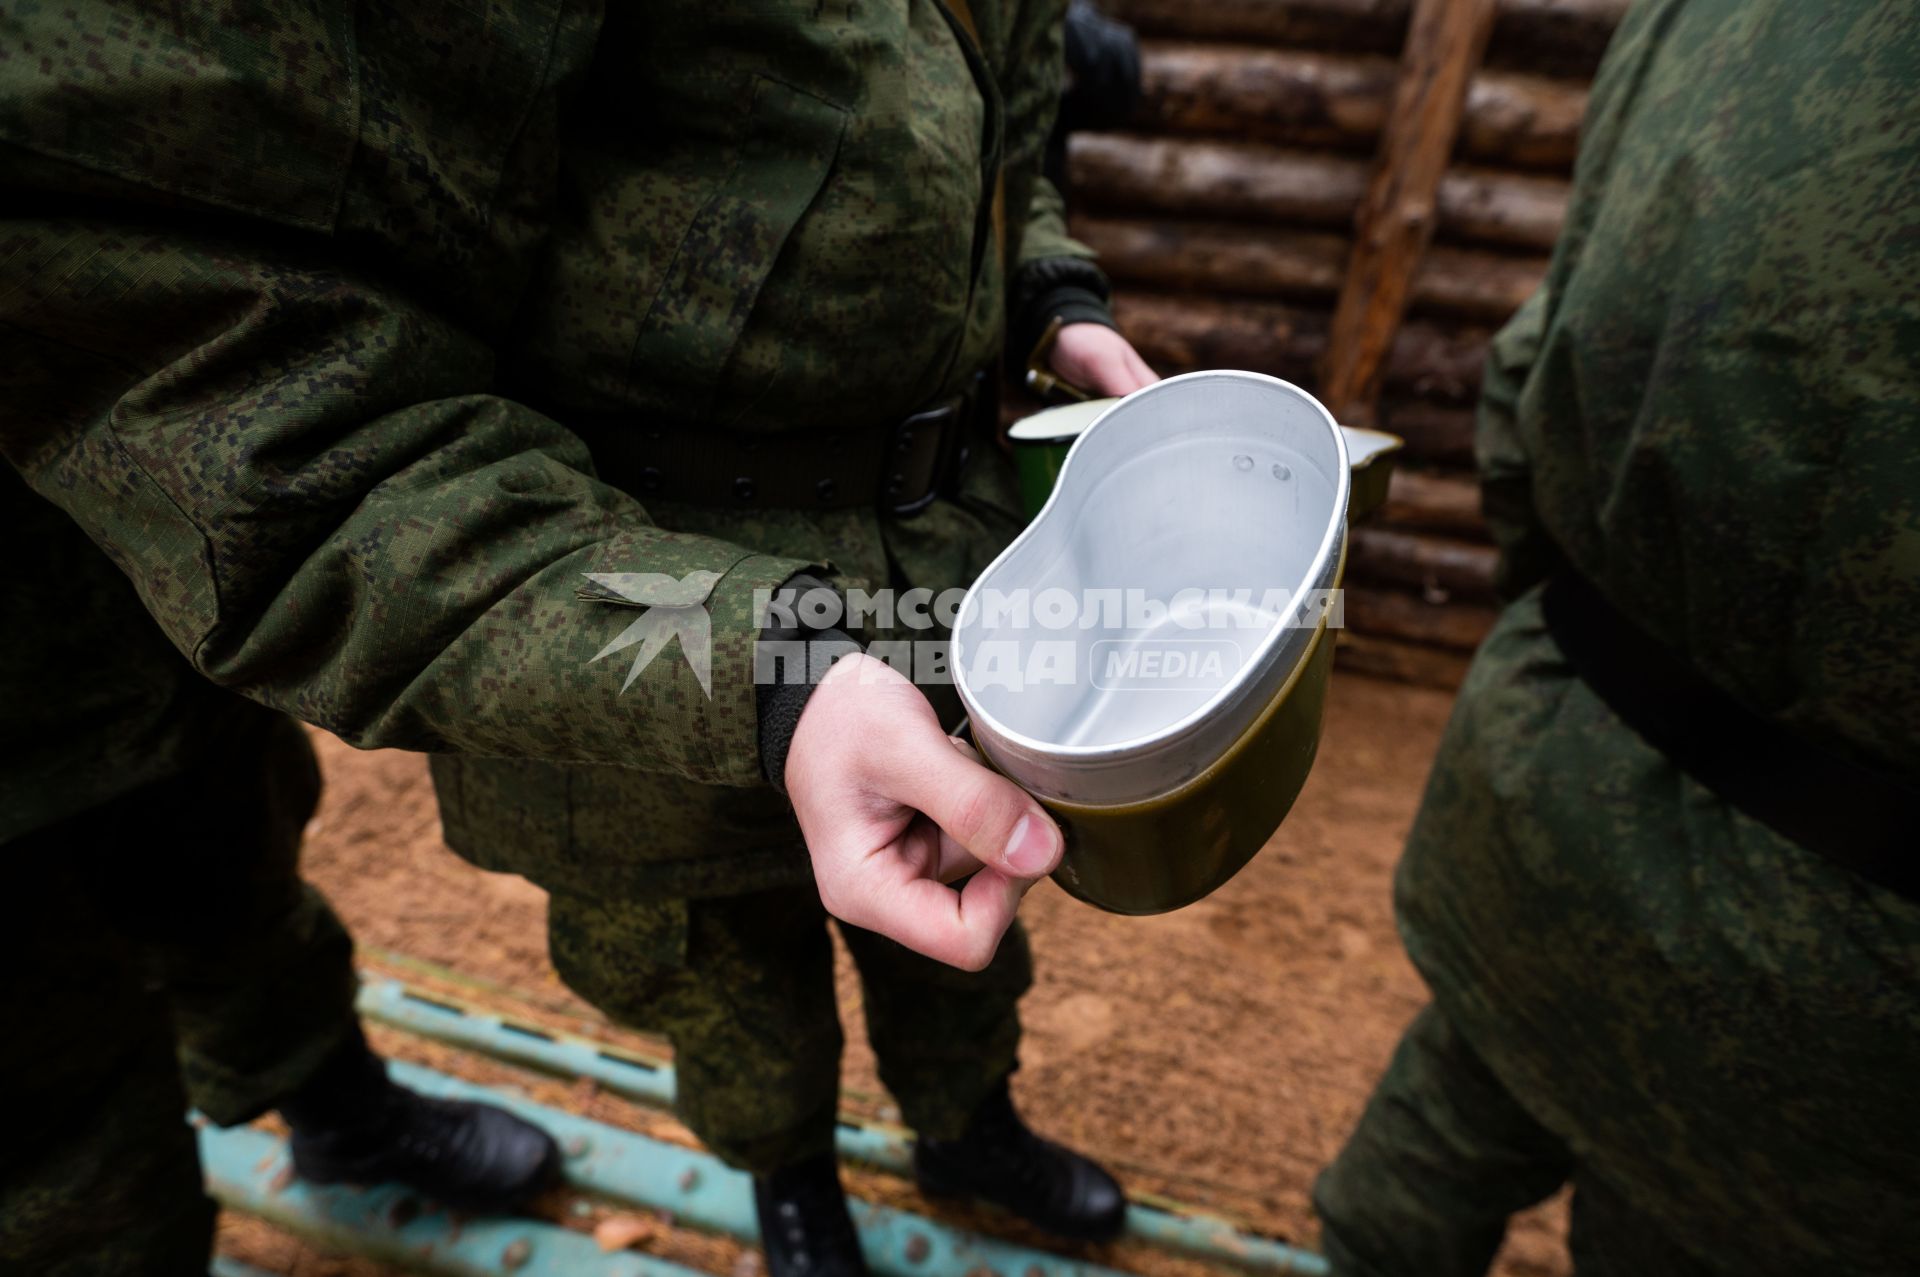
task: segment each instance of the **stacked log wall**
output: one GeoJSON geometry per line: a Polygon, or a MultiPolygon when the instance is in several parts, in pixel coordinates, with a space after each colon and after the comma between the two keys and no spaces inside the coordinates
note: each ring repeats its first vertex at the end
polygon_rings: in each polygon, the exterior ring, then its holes
{"type": "MultiPolygon", "coordinates": [[[[1267,372],[1316,390],[1334,309],[1350,262],[1356,215],[1366,200],[1401,71],[1402,48],[1416,0],[1104,0],[1103,9],[1133,26],[1141,39],[1143,102],[1127,130],[1075,135],[1068,151],[1073,231],[1097,251],[1116,288],[1116,315],[1145,357],[1164,373],[1223,367],[1267,372]]],[[[1472,470],[1472,410],[1490,337],[1543,278],[1562,219],[1590,78],[1627,0],[1498,0],[1484,58],[1468,85],[1451,161],[1432,198],[1433,238],[1408,280],[1409,309],[1385,357],[1376,421],[1408,441],[1387,509],[1352,540],[1343,657],[1349,664],[1423,682],[1454,683],[1494,615],[1493,561],[1472,470]]]]}

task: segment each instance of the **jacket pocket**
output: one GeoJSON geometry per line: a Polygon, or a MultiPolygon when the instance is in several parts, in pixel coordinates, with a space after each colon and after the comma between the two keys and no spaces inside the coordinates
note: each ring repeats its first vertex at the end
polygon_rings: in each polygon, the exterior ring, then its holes
{"type": "Polygon", "coordinates": [[[689,420],[704,416],[733,350],[784,245],[825,184],[839,150],[846,122],[846,110],[778,80],[756,76],[747,133],[731,170],[690,224],[641,323],[629,362],[629,376],[640,386],[659,386],[691,397],[683,406],[689,420]]]}

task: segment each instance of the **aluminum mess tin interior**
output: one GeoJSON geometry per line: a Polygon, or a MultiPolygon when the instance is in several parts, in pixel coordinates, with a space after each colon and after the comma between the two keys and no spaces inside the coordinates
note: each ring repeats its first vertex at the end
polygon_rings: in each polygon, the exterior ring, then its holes
{"type": "Polygon", "coordinates": [[[1220,760],[1273,703],[1319,635],[1320,593],[1335,588],[1343,560],[1351,477],[1343,432],[1316,399],[1288,383],[1253,373],[1203,372],[1167,379],[1114,404],[1074,442],[1054,492],[1034,522],[980,577],[961,606],[951,647],[953,673],[978,744],[995,765],[1042,800],[1093,806],[1138,804],[1179,790],[1220,760]],[[1209,679],[1167,680],[1127,654],[1145,650],[1205,657],[1209,679]],[[1045,668],[1036,645],[1073,645],[1072,679],[1006,678],[1006,671],[1045,668]],[[1077,604],[1071,624],[1055,629],[1043,624],[1032,602],[1059,589],[1077,604]],[[1026,613],[990,602],[1026,596],[1026,613]],[[1163,612],[1123,605],[1131,598],[1165,605],[1163,612]]]}

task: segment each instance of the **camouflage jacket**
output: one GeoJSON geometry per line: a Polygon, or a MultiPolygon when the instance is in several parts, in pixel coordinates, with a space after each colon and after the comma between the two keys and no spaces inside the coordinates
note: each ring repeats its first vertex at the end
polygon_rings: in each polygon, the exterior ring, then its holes
{"type": "MultiPolygon", "coordinates": [[[[722,784],[759,784],[751,666],[752,594],[822,560],[834,537],[762,536],[753,524],[694,512],[667,520],[599,471],[577,419],[787,432],[903,417],[953,389],[1003,341],[1010,280],[1103,287],[1063,228],[1058,196],[1038,175],[1061,80],[1059,0],[973,0],[980,44],[939,0],[694,0],[600,11],[583,0],[503,0],[475,5],[246,3],[178,6],[85,0],[0,10],[0,449],[34,493],[9,495],[7,555],[50,537],[54,511],[105,551],[194,672],[364,745],[626,765],[722,784]],[[625,662],[590,660],[634,615],[575,597],[584,571],[711,575],[712,696],[682,660],[656,660],[624,694],[625,662]],[[1006,174],[1004,255],[995,251],[989,192],[996,169],[1006,174]]],[[[114,583],[87,579],[77,550],[57,581],[9,564],[7,634],[0,638],[0,838],[166,767],[168,687],[155,657],[76,694],[102,667],[62,668],[59,653],[112,651],[114,583]]],[[[880,515],[862,511],[867,568],[885,571],[880,515]]]]}
{"type": "Polygon", "coordinates": [[[1920,776],[1920,314],[1920,23],[1900,4],[1811,5],[1649,1],[1627,18],[1595,83],[1569,212],[1546,284],[1497,339],[1480,420],[1479,451],[1489,518],[1504,549],[1505,586],[1517,594],[1563,555],[1641,625],[1750,709],[1790,724],[1828,747],[1907,777],[1920,776]]]}
{"type": "Polygon", "coordinates": [[[1564,559],[1728,695],[1823,744],[1911,779],[1920,768],[1920,144],[1920,24],[1911,5],[1875,0],[1635,0],[1596,79],[1567,223],[1544,288],[1499,337],[1485,387],[1479,440],[1487,504],[1515,599],[1477,655],[1448,727],[1395,884],[1399,928],[1437,1003],[1520,1106],[1665,1242],[1693,1253],[1701,1271],[1907,1273],[1920,1246],[1920,1155],[1887,1133],[1920,1127],[1913,1044],[1920,1038],[1920,905],[1871,883],[1732,807],[1652,748],[1574,673],[1544,623],[1537,582],[1564,559]]]}

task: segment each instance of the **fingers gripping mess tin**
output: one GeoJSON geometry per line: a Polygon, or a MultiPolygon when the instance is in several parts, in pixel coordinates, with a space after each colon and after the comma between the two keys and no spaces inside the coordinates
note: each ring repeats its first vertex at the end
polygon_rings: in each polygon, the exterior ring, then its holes
{"type": "Polygon", "coordinates": [[[1344,572],[1348,523],[1382,502],[1397,438],[1340,427],[1317,399],[1289,383],[1258,374],[1220,371],[1174,377],[1104,406],[1074,405],[1030,418],[1012,431],[1026,492],[1045,499],[1032,523],[980,576],[962,603],[951,640],[952,669],[975,742],[989,761],[1045,804],[1066,831],[1067,852],[1055,878],[1070,894],[1113,912],[1149,915],[1205,897],[1243,867],[1284,820],[1315,759],[1333,646],[1329,624],[1344,572]]]}

